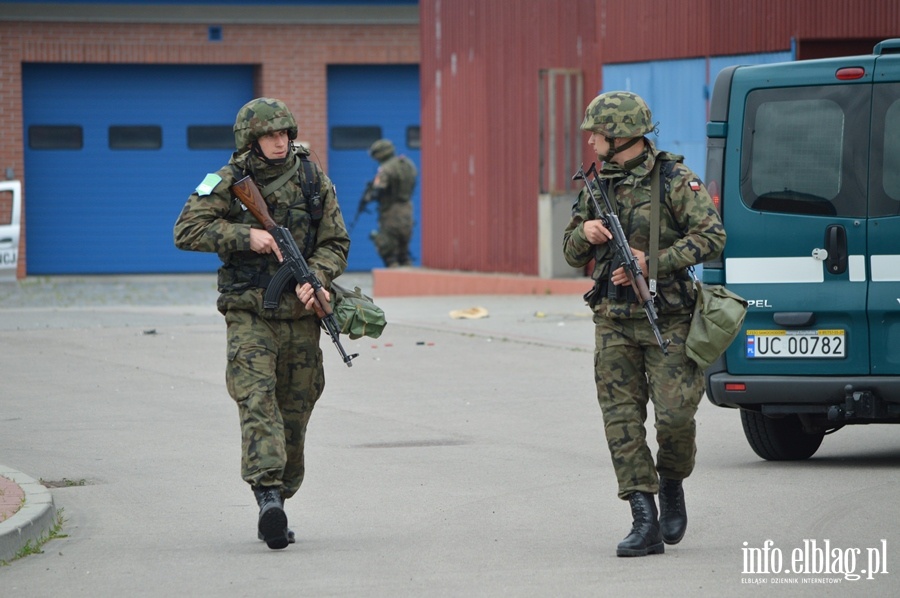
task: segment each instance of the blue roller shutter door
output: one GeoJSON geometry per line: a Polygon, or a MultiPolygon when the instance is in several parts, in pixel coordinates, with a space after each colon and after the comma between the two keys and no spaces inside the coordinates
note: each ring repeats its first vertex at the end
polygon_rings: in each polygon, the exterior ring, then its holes
{"type": "Polygon", "coordinates": [[[24,64],[23,69],[27,268],[29,274],[79,274],[213,272],[219,263],[216,255],[178,251],[173,245],[172,226],[189,194],[208,172],[213,172],[229,160],[228,131],[240,106],[253,96],[253,67],[237,66],[191,66],[24,64]],[[188,144],[189,127],[193,148],[188,144]]]}

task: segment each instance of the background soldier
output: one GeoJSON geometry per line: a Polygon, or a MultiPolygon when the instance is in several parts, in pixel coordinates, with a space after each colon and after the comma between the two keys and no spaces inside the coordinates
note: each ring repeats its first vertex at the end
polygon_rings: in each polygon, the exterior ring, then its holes
{"type": "Polygon", "coordinates": [[[283,101],[257,97],[239,110],[234,127],[236,153],[217,173],[207,175],[187,201],[174,227],[175,245],[180,249],[217,252],[223,263],[218,272],[219,297],[217,305],[227,324],[227,353],[226,384],[231,397],[237,402],[242,434],[241,476],[252,488],[259,505],[258,536],[272,549],[284,548],[295,539],[288,527],[283,501],[296,494],[304,478],[304,446],[307,423],[325,384],[320,344],[320,326],[315,316],[312,285],[290,285],[275,309],[263,308],[263,295],[282,258],[276,241],[230,193],[231,184],[249,174],[260,189],[275,222],[289,229],[312,270],[326,288],[345,270],[350,243],[332,183],[319,168],[307,160],[308,150],[292,145],[298,134],[297,123],[283,101]],[[312,179],[305,195],[303,188],[312,179]]]}
{"type": "Polygon", "coordinates": [[[584,267],[594,258],[595,291],[591,302],[595,325],[595,379],[609,448],[618,482],[618,496],[630,502],[634,526],[617,548],[617,556],[640,556],[664,552],[664,543],[677,544],[686,532],[687,519],[682,483],[693,471],[696,448],[694,417],[704,390],[703,372],[685,355],[684,344],[689,328],[695,297],[687,268],[720,255],[725,243],[725,230],[708,193],[698,177],[681,162],[682,157],[657,150],[645,135],[654,130],[651,113],[643,99],[631,92],[609,92],[596,97],[587,108],[581,128],[591,133],[588,142],[603,162],[599,180],[607,187],[628,241],[646,277],[648,273],[647,259],[657,259],[658,269],[656,304],[662,336],[671,341],[666,358],[654,335],[623,267],[613,261],[607,242],[613,237],[593,209],[586,189],[580,193],[564,235],[564,254],[572,267],[584,267]],[[659,254],[647,257],[650,234],[650,204],[661,200],[651,196],[651,172],[656,161],[662,161],[660,188],[666,190],[660,213],[659,254]],[[648,399],[653,401],[658,447],[655,463],[647,444],[645,425],[648,399]],[[660,493],[659,512],[653,495],[660,493]]]}
{"type": "Polygon", "coordinates": [[[396,156],[392,142],[386,139],[380,139],[372,144],[369,150],[370,156],[380,163],[369,193],[364,198],[361,208],[370,201],[378,202],[379,229],[372,232],[371,237],[382,260],[386,267],[406,266],[411,264],[409,245],[413,228],[413,210],[411,198],[416,184],[417,170],[415,164],[405,155],[396,156]]]}

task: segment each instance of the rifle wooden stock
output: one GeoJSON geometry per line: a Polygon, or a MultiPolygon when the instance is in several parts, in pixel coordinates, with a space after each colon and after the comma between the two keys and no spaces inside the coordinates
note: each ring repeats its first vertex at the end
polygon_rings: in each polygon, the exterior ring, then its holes
{"type": "Polygon", "coordinates": [[[236,182],[231,187],[231,191],[247,208],[251,213],[264,227],[268,232],[278,226],[268,213],[268,207],[258,188],[252,178],[248,175],[236,182]]]}

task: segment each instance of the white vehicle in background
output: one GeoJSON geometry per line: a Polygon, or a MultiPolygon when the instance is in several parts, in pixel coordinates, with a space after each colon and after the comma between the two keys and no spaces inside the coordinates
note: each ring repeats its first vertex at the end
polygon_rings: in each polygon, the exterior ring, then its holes
{"type": "Polygon", "coordinates": [[[20,234],[21,208],[21,181],[0,181],[0,282],[8,282],[16,280],[20,234]]]}

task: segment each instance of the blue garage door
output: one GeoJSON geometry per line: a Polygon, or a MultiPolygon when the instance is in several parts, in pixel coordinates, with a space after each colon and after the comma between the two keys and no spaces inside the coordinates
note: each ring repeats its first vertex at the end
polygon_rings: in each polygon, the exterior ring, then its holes
{"type": "MultiPolygon", "coordinates": [[[[328,74],[329,149],[328,153],[329,175],[336,185],[341,206],[348,228],[353,224],[360,198],[367,182],[374,178],[378,164],[368,156],[367,150],[372,142],[380,138],[391,139],[399,154],[404,154],[414,162],[421,173],[419,134],[420,112],[419,65],[379,65],[375,66],[329,66],[328,74]]],[[[366,271],[383,265],[369,237],[370,232],[377,229],[377,206],[371,205],[352,227],[348,271],[366,271]]],[[[415,264],[420,264],[420,197],[421,181],[418,181],[413,197],[414,228],[410,249],[415,264]]]]}
{"type": "Polygon", "coordinates": [[[27,267],[28,274],[82,274],[212,272],[219,266],[216,255],[178,251],[173,244],[172,227],[186,199],[207,172],[213,172],[228,161],[234,145],[231,130],[237,110],[253,96],[253,68],[248,66],[191,66],[24,64],[23,69],[27,267]]]}

